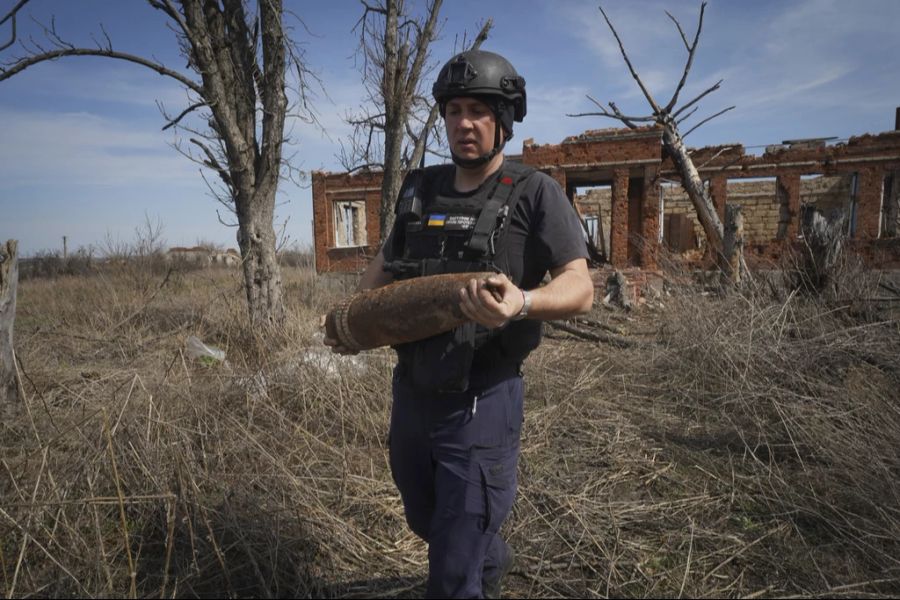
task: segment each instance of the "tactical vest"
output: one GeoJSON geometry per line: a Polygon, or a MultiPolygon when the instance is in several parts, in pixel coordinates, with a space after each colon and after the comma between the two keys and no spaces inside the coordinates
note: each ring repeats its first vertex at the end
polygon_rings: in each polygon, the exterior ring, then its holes
{"type": "MultiPolygon", "coordinates": [[[[396,218],[392,237],[384,249],[385,270],[393,273],[395,279],[450,273],[487,271],[502,272],[511,277],[505,240],[521,191],[521,184],[534,172],[532,168],[506,160],[500,170],[471,197],[440,196],[440,191],[452,185],[453,165],[433,166],[411,172],[404,181],[395,210],[396,218]]],[[[413,385],[424,390],[463,391],[468,388],[473,359],[477,351],[479,360],[499,364],[505,361],[519,363],[524,356],[506,356],[503,347],[526,348],[525,354],[537,343],[514,339],[517,333],[527,332],[527,338],[534,338],[534,328],[540,326],[534,322],[520,321],[499,330],[489,330],[474,323],[467,323],[449,332],[420,341],[396,347],[402,365],[408,369],[413,385]]]]}

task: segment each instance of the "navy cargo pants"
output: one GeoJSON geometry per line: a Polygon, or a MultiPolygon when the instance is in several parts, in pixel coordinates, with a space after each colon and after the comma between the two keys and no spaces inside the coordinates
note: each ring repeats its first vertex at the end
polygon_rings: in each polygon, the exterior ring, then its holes
{"type": "Polygon", "coordinates": [[[497,532],[513,506],[517,485],[516,473],[523,413],[523,382],[517,367],[491,372],[488,384],[481,384],[475,376],[468,391],[459,393],[418,392],[411,385],[401,364],[395,370],[393,382],[393,401],[390,429],[390,463],[394,480],[401,494],[407,522],[411,529],[428,543],[429,573],[426,598],[482,598],[482,583],[497,580],[501,568],[511,551],[497,532]]]}

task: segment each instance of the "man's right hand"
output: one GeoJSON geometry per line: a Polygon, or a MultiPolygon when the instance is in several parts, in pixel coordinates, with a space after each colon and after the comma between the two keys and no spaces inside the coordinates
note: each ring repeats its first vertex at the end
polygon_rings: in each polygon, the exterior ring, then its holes
{"type": "Polygon", "coordinates": [[[323,341],[325,345],[330,347],[333,353],[341,355],[355,355],[360,352],[357,350],[352,350],[341,344],[341,342],[332,338],[325,334],[323,341]]]}

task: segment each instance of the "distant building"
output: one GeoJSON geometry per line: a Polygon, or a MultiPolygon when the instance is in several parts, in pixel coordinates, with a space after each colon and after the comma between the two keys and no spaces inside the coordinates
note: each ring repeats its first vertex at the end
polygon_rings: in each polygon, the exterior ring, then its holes
{"type": "Polygon", "coordinates": [[[165,255],[166,260],[172,262],[180,261],[198,265],[219,265],[229,267],[237,267],[241,262],[240,254],[235,249],[231,248],[223,252],[203,246],[196,246],[194,247],[173,247],[168,250],[165,255]]]}

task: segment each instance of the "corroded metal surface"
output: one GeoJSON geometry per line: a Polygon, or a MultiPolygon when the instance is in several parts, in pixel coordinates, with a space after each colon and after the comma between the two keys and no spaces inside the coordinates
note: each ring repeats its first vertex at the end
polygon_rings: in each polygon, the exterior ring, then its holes
{"type": "Polygon", "coordinates": [[[468,320],[460,310],[458,293],[470,279],[484,279],[494,274],[487,272],[436,275],[397,282],[381,288],[361,292],[343,301],[329,312],[326,319],[326,329],[328,336],[341,342],[345,347],[356,350],[363,350],[420,340],[452,329],[468,320]]]}

